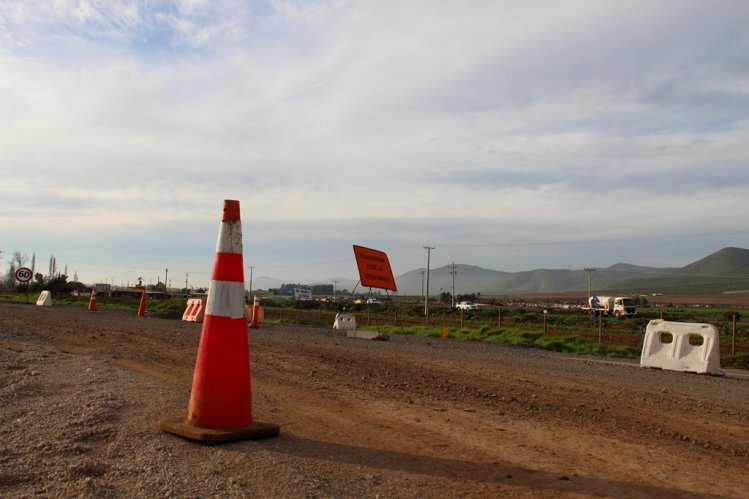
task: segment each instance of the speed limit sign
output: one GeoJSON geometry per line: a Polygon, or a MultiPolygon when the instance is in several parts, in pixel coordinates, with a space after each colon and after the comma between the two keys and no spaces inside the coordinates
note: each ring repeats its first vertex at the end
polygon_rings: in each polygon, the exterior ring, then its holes
{"type": "Polygon", "coordinates": [[[26,267],[22,267],[17,269],[15,273],[15,278],[19,281],[23,283],[29,282],[32,278],[33,273],[32,270],[26,267]]]}

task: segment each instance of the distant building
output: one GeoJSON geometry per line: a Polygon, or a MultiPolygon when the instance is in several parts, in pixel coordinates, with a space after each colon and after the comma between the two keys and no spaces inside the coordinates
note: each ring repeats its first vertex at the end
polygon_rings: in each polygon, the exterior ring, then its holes
{"type": "Polygon", "coordinates": [[[269,294],[273,297],[286,298],[300,300],[312,300],[312,290],[308,287],[297,284],[284,284],[279,288],[269,289],[269,294]]]}

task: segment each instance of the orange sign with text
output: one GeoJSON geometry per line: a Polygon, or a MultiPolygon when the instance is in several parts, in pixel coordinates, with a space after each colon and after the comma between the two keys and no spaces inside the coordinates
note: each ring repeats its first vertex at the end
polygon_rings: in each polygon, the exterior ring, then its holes
{"type": "Polygon", "coordinates": [[[354,245],[353,248],[356,259],[362,286],[397,291],[396,285],[387,255],[381,251],[354,245]]]}

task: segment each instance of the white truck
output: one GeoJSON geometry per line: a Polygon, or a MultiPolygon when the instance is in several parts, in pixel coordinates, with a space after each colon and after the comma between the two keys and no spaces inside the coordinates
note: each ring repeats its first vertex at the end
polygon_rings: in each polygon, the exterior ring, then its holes
{"type": "Polygon", "coordinates": [[[588,299],[588,304],[585,310],[591,310],[604,315],[613,315],[616,317],[623,317],[634,316],[636,312],[635,300],[631,297],[596,296],[593,296],[588,299]]]}

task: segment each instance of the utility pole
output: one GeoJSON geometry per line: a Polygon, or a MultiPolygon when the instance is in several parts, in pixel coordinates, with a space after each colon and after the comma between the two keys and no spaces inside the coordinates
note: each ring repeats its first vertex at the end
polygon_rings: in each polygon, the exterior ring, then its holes
{"type": "Polygon", "coordinates": [[[249,266],[250,271],[249,288],[249,294],[251,301],[252,299],[252,288],[253,272],[254,266],[249,266]]]}
{"type": "Polygon", "coordinates": [[[588,298],[590,299],[592,295],[591,286],[591,282],[592,272],[596,271],[598,269],[591,267],[585,267],[584,270],[589,273],[588,278],[588,298]]]}
{"type": "Polygon", "coordinates": [[[341,281],[339,280],[335,279],[337,280],[332,280],[332,281],[334,285],[333,301],[334,303],[336,302],[337,284],[337,283],[341,281]]]}
{"type": "Polygon", "coordinates": [[[187,296],[189,292],[188,291],[188,283],[189,273],[185,273],[185,296],[187,296]]]}
{"type": "Polygon", "coordinates": [[[165,287],[165,293],[168,297],[168,268],[165,268],[165,279],[164,283],[165,287]]]}
{"type": "Polygon", "coordinates": [[[451,265],[451,269],[450,273],[452,277],[452,288],[451,303],[451,307],[455,307],[455,276],[457,272],[455,268],[454,260],[451,265]]]}
{"type": "Polygon", "coordinates": [[[428,307],[429,299],[429,288],[430,266],[430,258],[431,250],[436,248],[427,245],[422,247],[427,250],[427,257],[426,280],[426,284],[425,293],[426,291],[425,300],[425,315],[428,323],[429,311],[429,305],[428,307]]]}

